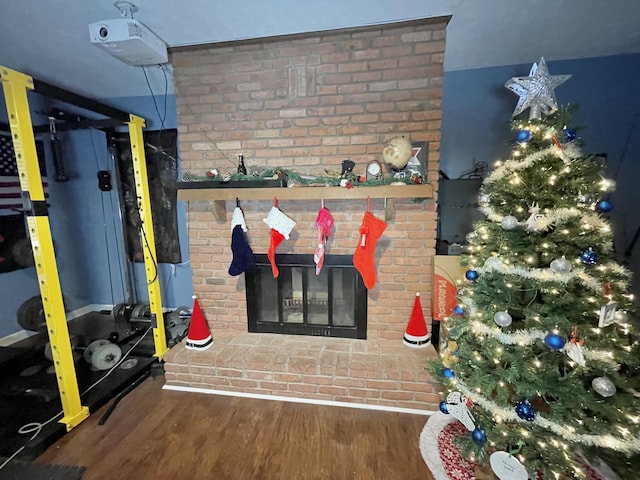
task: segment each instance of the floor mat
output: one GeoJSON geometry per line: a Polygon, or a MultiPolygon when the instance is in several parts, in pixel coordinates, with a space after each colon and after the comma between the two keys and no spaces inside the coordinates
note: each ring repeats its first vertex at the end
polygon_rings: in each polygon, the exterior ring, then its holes
{"type": "Polygon", "coordinates": [[[50,465],[27,462],[17,460],[13,460],[0,470],[0,480],[81,480],[86,467],[59,465],[50,465]]]}

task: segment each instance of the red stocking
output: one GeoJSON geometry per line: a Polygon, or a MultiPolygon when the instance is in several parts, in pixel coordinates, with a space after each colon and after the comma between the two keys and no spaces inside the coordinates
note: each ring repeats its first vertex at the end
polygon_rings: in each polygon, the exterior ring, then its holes
{"type": "Polygon", "coordinates": [[[376,273],[374,261],[375,250],[377,241],[385,230],[387,225],[384,221],[377,218],[368,211],[366,211],[360,229],[360,240],[353,258],[353,262],[355,267],[360,273],[367,289],[371,289],[375,286],[376,280],[376,273]]]}
{"type": "Polygon", "coordinates": [[[279,244],[283,241],[285,237],[279,232],[275,228],[270,230],[271,237],[271,241],[267,256],[271,264],[273,277],[276,278],[279,276],[279,270],[276,264],[275,259],[275,254],[279,244]]]}

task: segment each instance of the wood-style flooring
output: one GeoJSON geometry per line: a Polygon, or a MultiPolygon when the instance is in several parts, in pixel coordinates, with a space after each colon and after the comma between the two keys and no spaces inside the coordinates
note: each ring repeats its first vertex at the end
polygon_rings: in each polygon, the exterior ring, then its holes
{"type": "Polygon", "coordinates": [[[97,424],[108,404],[50,447],[37,461],[45,463],[82,465],[88,467],[82,480],[168,480],[172,479],[253,480],[340,480],[347,479],[370,480],[433,480],[420,454],[418,438],[427,420],[425,416],[388,412],[162,390],[163,377],[148,379],[122,400],[104,425],[97,424]]]}

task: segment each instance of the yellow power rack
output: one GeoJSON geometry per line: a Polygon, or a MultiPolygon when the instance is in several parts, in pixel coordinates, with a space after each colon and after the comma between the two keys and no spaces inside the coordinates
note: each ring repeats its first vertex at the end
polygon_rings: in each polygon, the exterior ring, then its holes
{"type": "Polygon", "coordinates": [[[82,405],[77,379],[51,233],[47,206],[39,166],[27,93],[31,90],[107,115],[113,115],[129,125],[136,188],[142,223],[141,242],[143,246],[154,338],[155,355],[160,361],[168,350],[166,340],[158,275],[152,217],[142,130],[145,121],[141,118],[130,114],[127,121],[123,120],[123,112],[45,83],[35,81],[32,77],[0,65],[0,73],[16,160],[21,189],[28,196],[31,206],[27,221],[55,370],[64,415],[60,421],[69,431],[89,416],[89,408],[82,405]]]}

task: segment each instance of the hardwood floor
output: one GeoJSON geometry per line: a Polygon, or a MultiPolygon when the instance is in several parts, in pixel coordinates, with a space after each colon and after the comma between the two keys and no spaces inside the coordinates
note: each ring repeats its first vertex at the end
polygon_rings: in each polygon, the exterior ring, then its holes
{"type": "Polygon", "coordinates": [[[50,447],[37,461],[45,463],[72,464],[88,467],[82,480],[163,480],[167,479],[264,480],[338,480],[349,479],[372,480],[433,480],[420,454],[418,442],[427,417],[408,414],[171,391],[162,389],[164,378],[148,379],[123,399],[104,425],[97,425],[106,406],[50,447]]]}

